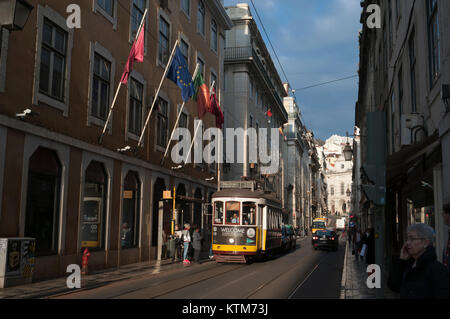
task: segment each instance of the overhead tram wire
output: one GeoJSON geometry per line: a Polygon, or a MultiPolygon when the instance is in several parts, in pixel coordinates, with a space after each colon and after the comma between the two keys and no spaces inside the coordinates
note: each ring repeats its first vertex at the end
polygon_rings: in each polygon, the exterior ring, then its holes
{"type": "Polygon", "coordinates": [[[283,74],[285,76],[286,80],[290,86],[289,78],[288,80],[288,78],[281,63],[275,50],[270,39],[266,30],[264,26],[264,24],[261,18],[253,1],[254,0],[251,0],[251,2],[255,11],[256,14],[260,22],[264,32],[277,60],[279,64],[283,74]]]}
{"type": "Polygon", "coordinates": [[[358,75],[352,75],[354,76],[343,77],[345,78],[336,79],[334,80],[321,83],[297,89],[294,90],[296,91],[304,90],[308,89],[324,85],[337,82],[346,80],[354,78],[360,76],[358,75]]]}

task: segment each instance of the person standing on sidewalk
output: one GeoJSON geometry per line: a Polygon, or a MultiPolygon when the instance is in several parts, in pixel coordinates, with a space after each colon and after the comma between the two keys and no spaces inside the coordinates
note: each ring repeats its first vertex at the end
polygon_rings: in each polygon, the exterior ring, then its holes
{"type": "Polygon", "coordinates": [[[405,299],[450,299],[450,274],[444,265],[438,262],[435,250],[433,246],[434,235],[434,231],[430,226],[420,223],[411,225],[407,228],[407,240],[400,252],[400,258],[394,262],[388,281],[388,287],[395,292],[400,292],[400,298],[405,299]]]}
{"type": "Polygon", "coordinates": [[[444,221],[448,228],[448,234],[447,245],[444,249],[443,254],[443,262],[449,272],[450,272],[450,256],[449,258],[450,252],[450,203],[447,203],[443,208],[443,213],[444,221]]]}
{"type": "Polygon", "coordinates": [[[200,256],[202,245],[203,236],[201,235],[199,226],[198,228],[197,226],[193,234],[193,240],[192,244],[194,251],[194,260],[195,262],[200,264],[200,256]]]}
{"type": "Polygon", "coordinates": [[[184,225],[184,229],[182,232],[182,239],[184,248],[183,255],[183,263],[186,264],[190,264],[190,262],[188,258],[189,247],[191,243],[190,226],[191,225],[187,223],[184,225]]]}

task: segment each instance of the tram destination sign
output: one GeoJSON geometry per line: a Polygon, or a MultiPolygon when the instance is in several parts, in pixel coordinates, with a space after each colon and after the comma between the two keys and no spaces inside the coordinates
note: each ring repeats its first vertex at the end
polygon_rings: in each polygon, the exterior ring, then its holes
{"type": "Polygon", "coordinates": [[[256,245],[256,227],[219,227],[215,226],[213,229],[213,244],[232,245],[237,245],[241,246],[244,245],[248,245],[252,246],[256,245]]]}

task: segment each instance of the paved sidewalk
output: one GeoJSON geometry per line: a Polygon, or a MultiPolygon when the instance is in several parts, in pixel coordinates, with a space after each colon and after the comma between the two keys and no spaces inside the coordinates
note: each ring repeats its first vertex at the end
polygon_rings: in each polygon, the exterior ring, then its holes
{"type": "MultiPolygon", "coordinates": [[[[170,259],[168,260],[159,261],[153,260],[140,263],[121,266],[118,268],[106,269],[90,273],[84,277],[82,274],[81,285],[82,288],[75,290],[87,290],[100,287],[112,283],[129,279],[134,279],[145,276],[155,275],[175,269],[180,269],[184,267],[181,262],[174,262],[170,259]]],[[[32,284],[0,289],[0,299],[33,299],[42,298],[69,293],[73,293],[74,289],[68,289],[66,283],[67,277],[63,277],[55,279],[33,283],[32,284]]],[[[201,262],[210,262],[208,255],[209,251],[202,251],[201,262]]]]}
{"type": "Polygon", "coordinates": [[[351,247],[346,240],[344,264],[341,287],[341,294],[340,299],[397,299],[399,298],[398,294],[394,293],[387,287],[386,282],[382,282],[382,286],[385,287],[383,291],[377,291],[377,289],[369,289],[366,284],[366,281],[368,277],[367,266],[368,266],[364,260],[352,254],[351,247]],[[376,293],[381,293],[382,297],[378,297],[376,293]]]}

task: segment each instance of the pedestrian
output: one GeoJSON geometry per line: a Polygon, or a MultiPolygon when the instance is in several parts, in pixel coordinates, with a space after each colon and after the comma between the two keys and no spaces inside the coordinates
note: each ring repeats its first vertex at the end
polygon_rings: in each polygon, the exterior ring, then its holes
{"type": "Polygon", "coordinates": [[[366,242],[367,248],[365,253],[366,263],[370,265],[375,263],[375,241],[374,230],[373,228],[369,228],[366,233],[366,242]]]}
{"type": "Polygon", "coordinates": [[[362,244],[362,234],[360,230],[361,229],[357,229],[356,233],[354,237],[355,249],[355,254],[356,258],[359,258],[361,250],[362,244]]]}
{"type": "Polygon", "coordinates": [[[201,235],[199,227],[196,227],[194,232],[193,235],[193,239],[192,244],[194,252],[194,260],[195,262],[200,264],[200,256],[202,245],[203,236],[201,235]]]}
{"type": "Polygon", "coordinates": [[[449,272],[450,272],[450,263],[449,259],[450,251],[450,203],[447,203],[443,208],[443,214],[444,222],[447,226],[448,234],[447,241],[447,245],[443,247],[445,247],[443,251],[443,262],[449,272]]]}
{"type": "Polygon", "coordinates": [[[181,260],[182,252],[182,248],[184,244],[181,240],[182,236],[182,232],[180,229],[179,225],[175,225],[175,229],[174,233],[175,237],[175,254],[173,260],[174,262],[175,260],[177,261],[181,260]]]}
{"type": "Polygon", "coordinates": [[[183,263],[187,265],[188,264],[190,264],[188,257],[189,248],[191,243],[190,226],[191,225],[187,223],[184,225],[184,229],[182,232],[183,252],[183,263]]]}
{"type": "Polygon", "coordinates": [[[429,226],[422,223],[410,225],[407,230],[407,240],[401,249],[399,258],[394,261],[388,281],[388,287],[392,290],[400,293],[400,298],[405,299],[450,299],[450,274],[444,265],[438,262],[435,250],[433,246],[434,236],[434,230],[429,226]]]}

